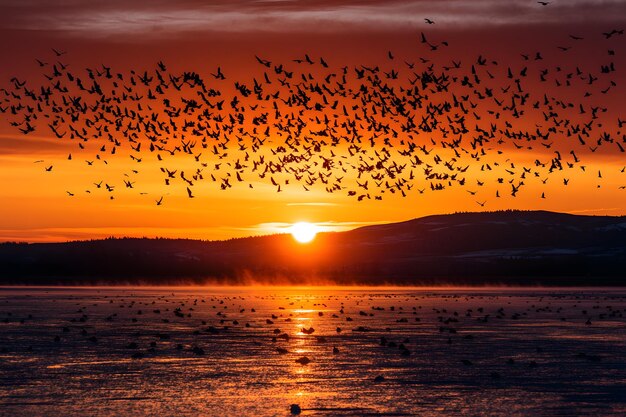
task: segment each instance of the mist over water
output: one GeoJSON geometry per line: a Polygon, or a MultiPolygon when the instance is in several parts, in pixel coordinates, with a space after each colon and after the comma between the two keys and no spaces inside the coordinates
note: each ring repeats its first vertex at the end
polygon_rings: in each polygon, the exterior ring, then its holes
{"type": "Polygon", "coordinates": [[[333,287],[29,288],[0,288],[0,416],[143,415],[289,415],[291,403],[300,405],[303,415],[604,415],[626,414],[626,289],[509,289],[505,288],[443,289],[333,287]]]}

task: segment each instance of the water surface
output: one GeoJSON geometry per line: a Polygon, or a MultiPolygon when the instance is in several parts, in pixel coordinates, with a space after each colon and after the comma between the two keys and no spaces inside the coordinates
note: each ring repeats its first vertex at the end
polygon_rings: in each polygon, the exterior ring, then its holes
{"type": "Polygon", "coordinates": [[[626,291],[614,289],[469,289],[217,287],[203,288],[0,288],[0,416],[216,415],[290,415],[289,404],[299,404],[303,415],[588,415],[626,415],[626,291]],[[306,364],[298,363],[304,356],[311,361],[306,364]]]}

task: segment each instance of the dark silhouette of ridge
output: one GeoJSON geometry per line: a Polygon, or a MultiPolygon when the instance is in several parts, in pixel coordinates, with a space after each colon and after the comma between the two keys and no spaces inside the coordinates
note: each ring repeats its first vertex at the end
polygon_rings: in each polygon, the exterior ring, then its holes
{"type": "Polygon", "coordinates": [[[430,216],[398,223],[369,226],[342,233],[320,233],[312,243],[305,245],[295,242],[289,234],[233,239],[225,241],[204,241],[180,239],[113,238],[102,240],[36,244],[14,243],[0,244],[0,282],[4,284],[149,284],[156,285],[213,283],[232,284],[261,283],[278,284],[331,283],[339,284],[462,285],[626,285],[626,216],[583,216],[541,211],[501,211],[430,216]]]}

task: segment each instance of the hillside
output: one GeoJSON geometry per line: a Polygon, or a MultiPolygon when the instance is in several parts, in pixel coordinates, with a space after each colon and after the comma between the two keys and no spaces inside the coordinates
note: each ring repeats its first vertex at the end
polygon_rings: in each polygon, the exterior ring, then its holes
{"type": "Polygon", "coordinates": [[[0,282],[6,284],[60,284],[131,283],[164,284],[213,282],[236,284],[255,282],[270,283],[407,284],[454,284],[473,285],[496,284],[533,285],[626,285],[626,217],[584,216],[538,211],[508,211],[487,213],[465,213],[424,217],[404,222],[364,227],[347,232],[319,234],[310,245],[297,244],[288,234],[210,242],[189,240],[153,239],[113,239],[60,243],[36,244],[0,243],[0,282]]]}

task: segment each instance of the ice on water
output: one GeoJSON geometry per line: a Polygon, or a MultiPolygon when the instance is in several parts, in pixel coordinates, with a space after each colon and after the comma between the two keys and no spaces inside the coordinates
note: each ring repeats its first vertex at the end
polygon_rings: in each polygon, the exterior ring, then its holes
{"type": "Polygon", "coordinates": [[[290,415],[290,404],[299,404],[303,415],[606,415],[626,414],[626,291],[589,289],[464,289],[219,287],[201,288],[145,288],[0,288],[0,416],[217,415],[290,415]],[[305,365],[295,361],[304,357],[311,361],[305,365]]]}

